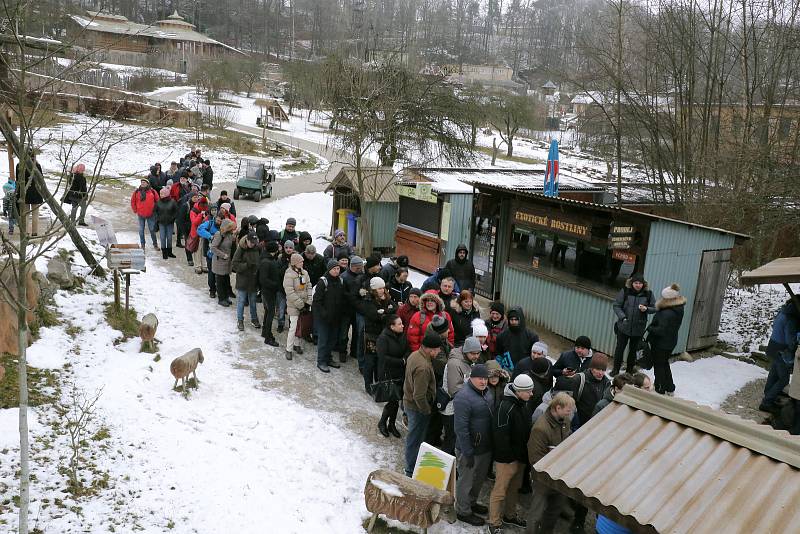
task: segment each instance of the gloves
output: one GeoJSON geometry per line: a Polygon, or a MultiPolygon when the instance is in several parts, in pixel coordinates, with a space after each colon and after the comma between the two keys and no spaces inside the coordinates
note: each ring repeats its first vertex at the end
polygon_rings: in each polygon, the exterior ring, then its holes
{"type": "Polygon", "coordinates": [[[362,288],[359,290],[359,294],[361,297],[365,297],[368,295],[368,291],[366,289],[362,288]]]}
{"type": "Polygon", "coordinates": [[[465,464],[467,468],[473,468],[475,464],[475,461],[474,456],[466,456],[465,459],[465,464]]]}

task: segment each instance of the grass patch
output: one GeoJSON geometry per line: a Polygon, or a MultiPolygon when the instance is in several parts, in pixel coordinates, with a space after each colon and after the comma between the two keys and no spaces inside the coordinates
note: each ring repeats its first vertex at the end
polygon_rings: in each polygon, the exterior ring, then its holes
{"type": "Polygon", "coordinates": [[[40,299],[34,312],[34,319],[30,322],[28,326],[32,340],[35,341],[39,339],[40,335],[40,331],[42,327],[51,327],[60,324],[60,320],[55,311],[50,308],[45,304],[44,299],[40,299]]]}
{"type": "Polygon", "coordinates": [[[134,308],[129,308],[126,313],[124,306],[115,307],[113,301],[104,305],[104,313],[108,324],[113,328],[123,333],[121,342],[133,337],[138,336],[138,328],[140,323],[137,318],[137,314],[134,308]]]}
{"type": "Polygon", "coordinates": [[[239,154],[245,155],[256,156],[260,155],[259,143],[251,136],[234,131],[222,130],[214,130],[206,133],[213,134],[194,144],[202,149],[227,149],[239,154]]]}
{"type": "Polygon", "coordinates": [[[311,154],[306,154],[304,158],[301,153],[293,153],[292,156],[294,157],[303,158],[298,161],[282,167],[282,170],[289,171],[309,171],[314,169],[317,164],[317,160],[315,156],[311,154]]]}
{"type": "MultiPolygon", "coordinates": [[[[538,159],[519,156],[513,156],[509,158],[506,154],[505,149],[499,149],[497,155],[497,159],[534,165],[547,163],[546,161],[538,159]]],[[[493,148],[481,146],[476,146],[475,150],[492,156],[493,148]]]]}
{"type": "MultiPolygon", "coordinates": [[[[28,402],[29,406],[36,406],[53,403],[57,399],[59,388],[59,381],[58,372],[50,369],[40,369],[28,365],[27,370],[28,392],[29,397],[28,402]]],[[[18,388],[19,372],[18,360],[14,356],[4,353],[0,359],[0,363],[6,371],[4,380],[0,384],[0,409],[6,409],[19,406],[19,392],[18,388]]]]}

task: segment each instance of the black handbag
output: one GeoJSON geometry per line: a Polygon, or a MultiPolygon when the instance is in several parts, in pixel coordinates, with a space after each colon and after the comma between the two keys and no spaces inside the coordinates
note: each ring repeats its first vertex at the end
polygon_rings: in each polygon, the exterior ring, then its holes
{"type": "Polygon", "coordinates": [[[435,407],[440,412],[444,411],[452,399],[448,393],[442,387],[438,387],[436,391],[435,407]]]}
{"type": "Polygon", "coordinates": [[[395,400],[399,400],[402,398],[402,394],[399,390],[399,386],[396,380],[393,379],[372,383],[372,394],[373,398],[376,403],[383,403],[395,400]]]}
{"type": "Polygon", "coordinates": [[[636,363],[640,368],[649,370],[653,368],[652,349],[648,340],[645,336],[640,342],[639,347],[636,353],[636,363]]]}

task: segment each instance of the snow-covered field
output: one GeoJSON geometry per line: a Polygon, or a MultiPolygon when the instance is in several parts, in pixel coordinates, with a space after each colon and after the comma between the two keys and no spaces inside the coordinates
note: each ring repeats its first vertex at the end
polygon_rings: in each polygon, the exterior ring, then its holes
{"type": "MultiPolygon", "coordinates": [[[[749,352],[759,350],[760,345],[767,345],[772,329],[772,322],[781,306],[788,300],[789,296],[785,289],[782,285],[766,285],[739,288],[730,284],[726,289],[720,327],[720,340],[730,345],[735,352],[749,352]]],[[[792,288],[795,293],[800,292],[800,284],[792,284],[792,288]]]]}

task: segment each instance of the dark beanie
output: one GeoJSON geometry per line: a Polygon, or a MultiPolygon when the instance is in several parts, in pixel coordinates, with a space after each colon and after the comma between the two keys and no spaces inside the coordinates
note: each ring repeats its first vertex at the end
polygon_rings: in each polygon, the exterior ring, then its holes
{"type": "Polygon", "coordinates": [[[408,267],[409,263],[409,260],[407,256],[403,255],[396,257],[396,264],[401,267],[408,267]]]}
{"type": "Polygon", "coordinates": [[[549,360],[545,356],[540,358],[536,358],[532,359],[531,370],[533,373],[540,374],[546,373],[550,366],[549,360]]]}
{"type": "Polygon", "coordinates": [[[414,295],[421,296],[422,294],[422,292],[420,288],[412,288],[409,293],[409,295],[414,295]]]}
{"type": "Polygon", "coordinates": [[[327,261],[326,268],[326,270],[329,271],[335,267],[339,267],[338,261],[332,258],[327,261]]]}
{"type": "Polygon", "coordinates": [[[499,313],[504,316],[505,314],[505,307],[503,303],[499,301],[495,301],[491,303],[490,307],[490,311],[495,311],[499,313]]]}
{"type": "Polygon", "coordinates": [[[583,348],[590,349],[592,348],[591,339],[586,336],[579,336],[575,341],[575,346],[583,348]]]}
{"type": "Polygon", "coordinates": [[[441,334],[447,331],[449,327],[448,321],[443,317],[439,315],[435,315],[432,319],[430,324],[437,333],[441,334]]]}
{"type": "Polygon", "coordinates": [[[631,275],[631,282],[638,282],[643,283],[646,281],[641,273],[635,273],[631,275]]]}
{"type": "Polygon", "coordinates": [[[380,265],[381,259],[379,256],[375,255],[370,255],[366,260],[365,265],[365,269],[369,269],[376,266],[380,265]]]}
{"type": "Polygon", "coordinates": [[[341,250],[337,255],[337,260],[346,259],[349,261],[349,255],[347,250],[341,250]]]}
{"type": "Polygon", "coordinates": [[[274,241],[268,241],[266,245],[266,251],[269,253],[273,253],[278,252],[279,248],[278,242],[274,241]]]}
{"type": "Polygon", "coordinates": [[[472,365],[470,372],[470,378],[489,378],[489,373],[488,369],[485,364],[479,364],[472,365]]]}
{"type": "Polygon", "coordinates": [[[554,392],[562,391],[573,392],[575,388],[575,381],[571,378],[563,375],[558,377],[557,376],[553,389],[554,392]]]}
{"type": "Polygon", "coordinates": [[[436,333],[432,331],[428,331],[425,335],[422,342],[422,346],[428,348],[432,348],[441,347],[441,338],[436,333]]]}
{"type": "Polygon", "coordinates": [[[598,369],[604,371],[606,371],[608,367],[608,356],[602,353],[595,353],[592,357],[589,367],[591,369],[598,369]]]}

